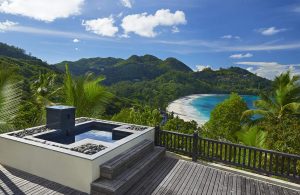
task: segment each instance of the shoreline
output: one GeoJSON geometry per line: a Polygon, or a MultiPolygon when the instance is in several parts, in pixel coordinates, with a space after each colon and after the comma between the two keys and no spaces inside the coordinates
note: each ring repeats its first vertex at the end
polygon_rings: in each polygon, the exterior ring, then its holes
{"type": "Polygon", "coordinates": [[[174,101],[169,104],[168,105],[166,109],[168,113],[174,113],[174,116],[178,116],[181,119],[185,121],[191,121],[193,120],[197,122],[198,124],[198,126],[200,126],[204,125],[207,121],[207,120],[205,116],[201,116],[201,114],[196,108],[195,109],[191,103],[192,101],[201,97],[210,96],[221,95],[223,94],[192,94],[194,95],[185,96],[174,101]]]}

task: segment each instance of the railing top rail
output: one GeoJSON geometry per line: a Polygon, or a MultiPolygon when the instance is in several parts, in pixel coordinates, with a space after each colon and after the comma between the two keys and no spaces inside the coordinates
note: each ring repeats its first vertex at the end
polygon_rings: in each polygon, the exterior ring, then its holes
{"type": "Polygon", "coordinates": [[[186,134],[177,132],[164,130],[159,130],[165,132],[172,134],[174,134],[181,135],[189,137],[193,137],[193,135],[191,134],[186,134]]]}
{"type": "Polygon", "coordinates": [[[219,143],[230,145],[234,146],[239,147],[250,149],[252,149],[258,151],[264,152],[271,153],[284,156],[289,157],[295,158],[300,160],[300,155],[285,153],[272,150],[264,149],[251,146],[248,146],[240,144],[232,143],[223,141],[215,140],[212,139],[199,137],[200,139],[209,141],[219,143]]]}
{"type": "MultiPolygon", "coordinates": [[[[258,148],[252,146],[248,146],[240,144],[232,143],[223,141],[215,140],[212,139],[199,137],[198,139],[200,139],[217,143],[230,145],[243,148],[255,150],[260,152],[264,152],[279,155],[283,155],[281,156],[293,158],[299,160],[300,160],[300,155],[292,154],[285,153],[271,150],[264,149],[258,148]]],[[[193,134],[188,134],[180,133],[171,131],[163,130],[159,130],[165,132],[172,134],[180,135],[184,136],[193,137],[193,134]]]]}

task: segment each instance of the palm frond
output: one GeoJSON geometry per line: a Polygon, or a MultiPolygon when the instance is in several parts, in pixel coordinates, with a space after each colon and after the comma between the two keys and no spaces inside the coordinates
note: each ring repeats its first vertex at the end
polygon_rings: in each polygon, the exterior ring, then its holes
{"type": "Polygon", "coordinates": [[[244,111],[241,117],[241,119],[242,121],[249,117],[251,117],[255,115],[260,115],[265,117],[269,117],[273,115],[269,112],[265,110],[261,110],[257,109],[258,110],[248,110],[244,111]]]}
{"type": "Polygon", "coordinates": [[[267,134],[265,131],[259,130],[257,126],[256,126],[249,127],[244,127],[244,129],[243,130],[236,133],[237,137],[239,141],[246,145],[256,147],[263,148],[265,147],[265,143],[267,134]]]}
{"type": "Polygon", "coordinates": [[[10,125],[10,124],[17,114],[18,113],[19,105],[21,101],[21,96],[22,94],[20,88],[20,83],[15,84],[8,81],[6,82],[8,83],[4,83],[0,92],[0,131],[3,132],[7,131],[11,126],[10,125]]]}

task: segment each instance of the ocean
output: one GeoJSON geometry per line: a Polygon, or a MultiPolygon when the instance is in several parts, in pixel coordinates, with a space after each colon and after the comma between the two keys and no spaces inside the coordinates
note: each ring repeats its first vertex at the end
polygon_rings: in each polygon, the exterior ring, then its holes
{"type": "MultiPolygon", "coordinates": [[[[186,121],[194,120],[200,125],[202,125],[209,120],[211,111],[212,111],[217,104],[220,103],[231,96],[228,94],[194,94],[196,95],[187,96],[174,101],[170,103],[167,109],[168,112],[172,112],[180,118],[186,121]]],[[[258,99],[258,96],[248,95],[241,95],[244,100],[247,104],[250,109],[254,109],[253,102],[258,99]]]]}
{"type": "MultiPolygon", "coordinates": [[[[223,94],[221,95],[210,95],[202,96],[191,101],[191,105],[198,111],[201,117],[203,117],[202,120],[208,121],[210,116],[211,111],[213,110],[216,105],[222,102],[230,96],[229,94],[223,94]]],[[[243,100],[244,100],[249,108],[252,109],[254,108],[253,103],[254,101],[258,99],[258,97],[257,96],[249,95],[242,95],[243,100]]]]}

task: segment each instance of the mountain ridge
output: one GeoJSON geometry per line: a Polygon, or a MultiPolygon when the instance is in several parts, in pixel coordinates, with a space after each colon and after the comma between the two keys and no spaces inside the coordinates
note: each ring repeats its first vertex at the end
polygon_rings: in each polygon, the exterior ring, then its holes
{"type": "Polygon", "coordinates": [[[98,57],[94,58],[83,58],[76,61],[64,61],[54,65],[50,65],[37,58],[30,55],[26,54],[24,50],[11,46],[0,44],[0,65],[8,66],[18,69],[19,74],[28,79],[33,81],[41,73],[51,73],[58,74],[62,83],[64,69],[67,63],[71,72],[75,76],[80,76],[91,72],[97,75],[104,75],[106,78],[102,83],[111,91],[121,98],[127,98],[155,106],[166,106],[167,103],[183,96],[198,93],[227,93],[236,92],[242,94],[257,94],[262,90],[270,90],[272,81],[258,76],[246,70],[239,67],[221,68],[219,70],[205,69],[201,71],[195,72],[185,64],[177,59],[172,57],[163,60],[149,54],[141,56],[133,55],[126,59],[109,57],[105,58],[98,57]]]}

